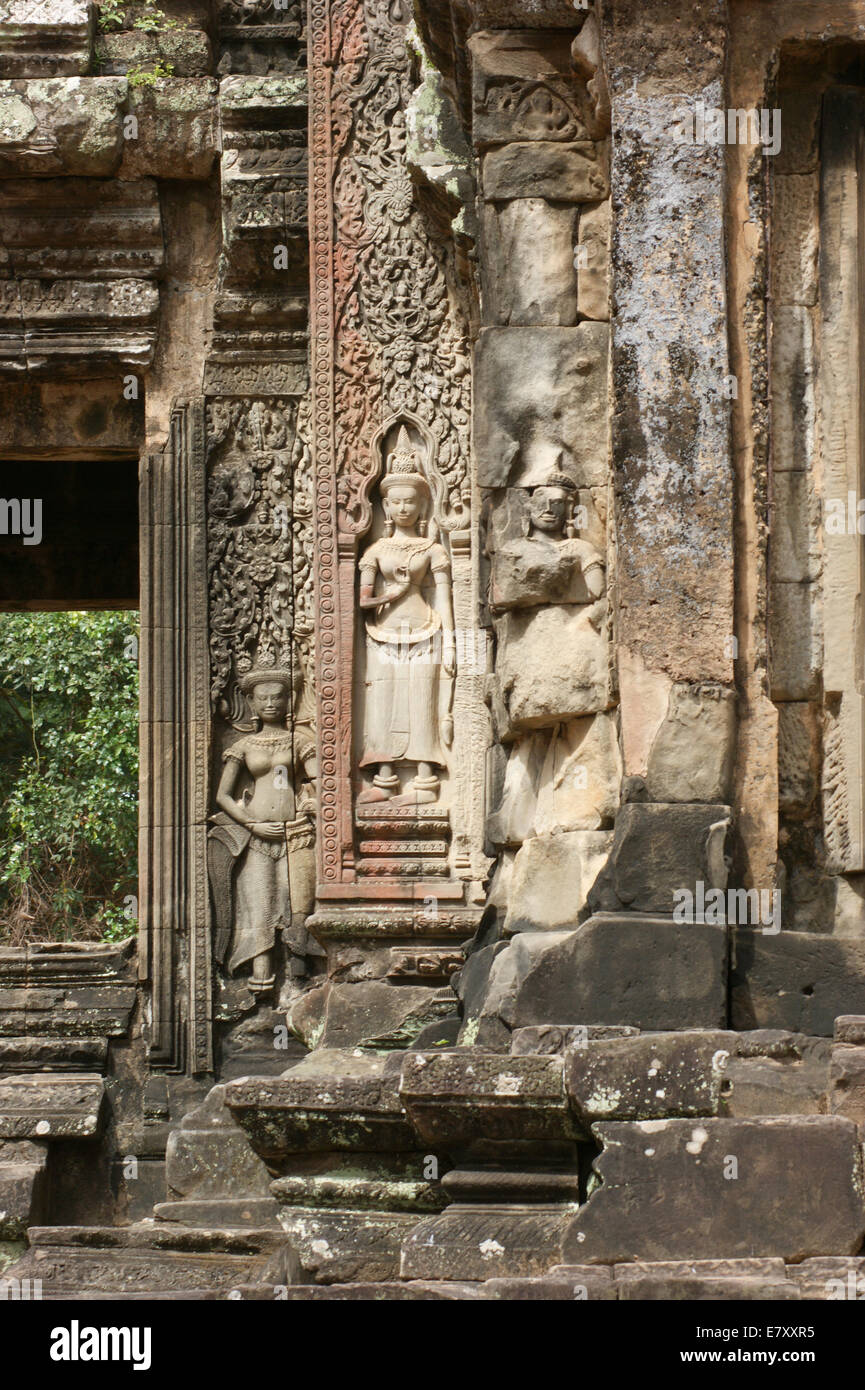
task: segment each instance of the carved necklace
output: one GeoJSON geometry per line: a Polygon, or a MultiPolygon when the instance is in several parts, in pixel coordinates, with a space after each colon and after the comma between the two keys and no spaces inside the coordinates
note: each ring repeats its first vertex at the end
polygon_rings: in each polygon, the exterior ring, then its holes
{"type": "Polygon", "coordinates": [[[395,535],[391,537],[383,537],[382,540],[383,545],[398,549],[423,548],[430,548],[434,543],[433,538],[413,537],[395,535]]]}
{"type": "Polygon", "coordinates": [[[262,733],[250,735],[249,742],[256,746],[277,746],[281,744],[290,744],[292,740],[292,736],[289,730],[284,730],[276,734],[266,734],[262,733]]]}

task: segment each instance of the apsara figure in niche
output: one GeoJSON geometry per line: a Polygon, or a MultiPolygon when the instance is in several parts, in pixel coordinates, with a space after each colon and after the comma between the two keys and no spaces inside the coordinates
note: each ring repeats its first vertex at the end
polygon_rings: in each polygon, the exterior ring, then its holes
{"type": "Polygon", "coordinates": [[[385,517],[384,535],[368,546],[360,560],[360,608],[366,611],[366,674],[364,691],[362,769],[375,769],[371,786],[364,787],[357,799],[359,804],[382,802],[400,806],[436,802],[441,787],[437,769],[446,765],[445,750],[454,738],[451,705],[455,672],[454,629],[450,559],[431,516],[432,494],[407,430],[402,426],[378,488],[385,517]],[[409,785],[403,790],[398,769],[415,768],[409,785]]]}

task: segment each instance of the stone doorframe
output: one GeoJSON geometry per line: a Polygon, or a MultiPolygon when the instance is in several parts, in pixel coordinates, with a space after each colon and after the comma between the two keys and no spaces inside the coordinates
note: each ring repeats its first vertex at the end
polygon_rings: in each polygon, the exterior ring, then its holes
{"type": "Polygon", "coordinates": [[[140,647],[139,948],[139,978],[151,988],[148,1032],[151,1067],[167,1071],[205,1072],[213,1070],[210,917],[206,868],[206,837],[210,731],[205,508],[205,437],[203,397],[178,402],[172,411],[169,439],[163,453],[143,456],[140,478],[141,634],[140,647]]]}

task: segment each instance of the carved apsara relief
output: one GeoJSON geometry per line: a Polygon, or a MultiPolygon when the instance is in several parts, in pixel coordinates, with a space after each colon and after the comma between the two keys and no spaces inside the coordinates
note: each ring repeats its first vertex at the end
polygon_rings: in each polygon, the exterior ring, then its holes
{"type": "Polygon", "coordinates": [[[270,998],[278,986],[284,999],[306,974],[309,957],[321,954],[303,924],[313,905],[316,790],[313,673],[312,512],[307,401],[292,399],[211,399],[208,408],[208,563],[210,606],[211,695],[223,765],[214,796],[218,810],[211,818],[208,855],[215,924],[215,957],[228,976],[245,975],[252,996],[270,998]],[[284,948],[284,970],[275,951],[279,931],[284,948]]]}

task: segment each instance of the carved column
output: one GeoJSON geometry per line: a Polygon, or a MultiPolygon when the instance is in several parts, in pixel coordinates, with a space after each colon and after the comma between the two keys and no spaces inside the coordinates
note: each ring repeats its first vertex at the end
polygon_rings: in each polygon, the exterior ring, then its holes
{"type": "Polygon", "coordinates": [[[469,468],[469,315],[455,269],[454,239],[436,229],[412,180],[406,149],[416,77],[406,39],[411,7],[402,0],[316,0],[310,7],[312,361],[316,544],[317,717],[320,769],[317,913],[310,926],[328,944],[332,969],[355,942],[375,980],[413,976],[442,984],[453,964],[452,942],[472,935],[486,869],[479,832],[479,788],[486,736],[481,691],[483,663],[471,649],[475,622],[477,505],[469,468]],[[432,497],[432,513],[453,575],[456,622],[473,630],[458,634],[458,661],[453,700],[456,731],[435,803],[422,805],[358,804],[357,796],[370,780],[360,768],[365,678],[364,615],[358,607],[358,560],[382,529],[382,509],[377,487],[400,430],[406,429],[432,497]]]}

